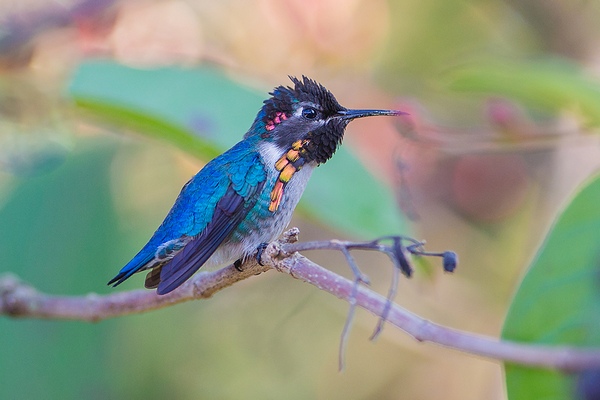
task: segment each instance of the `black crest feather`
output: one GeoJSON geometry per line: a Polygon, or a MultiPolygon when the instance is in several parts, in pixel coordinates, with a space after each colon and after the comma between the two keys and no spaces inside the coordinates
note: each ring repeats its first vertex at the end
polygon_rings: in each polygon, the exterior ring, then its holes
{"type": "Polygon", "coordinates": [[[263,108],[265,121],[274,118],[277,112],[281,112],[289,115],[293,110],[293,104],[299,102],[308,101],[322,106],[324,114],[333,114],[345,108],[339,104],[333,94],[322,85],[304,75],[301,80],[293,76],[289,76],[295,87],[278,86],[270,94],[272,97],[264,101],[264,106],[263,108]]]}
{"type": "Polygon", "coordinates": [[[345,108],[340,105],[332,93],[322,85],[315,81],[305,76],[302,77],[302,81],[290,75],[289,77],[295,85],[294,90],[299,101],[309,101],[322,106],[323,110],[326,114],[332,114],[345,109],[345,108]]]}

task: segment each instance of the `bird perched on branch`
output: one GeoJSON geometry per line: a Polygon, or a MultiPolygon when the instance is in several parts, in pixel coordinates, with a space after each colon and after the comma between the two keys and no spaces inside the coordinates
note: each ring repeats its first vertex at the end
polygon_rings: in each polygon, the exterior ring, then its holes
{"type": "Polygon", "coordinates": [[[331,92],[320,84],[306,77],[301,80],[291,77],[294,87],[277,86],[264,103],[252,125],[241,141],[206,165],[183,187],[171,210],[149,241],[131,261],[108,283],[117,286],[136,272],[150,270],[145,281],[146,288],[157,288],[157,294],[169,293],[185,282],[203,265],[214,265],[244,259],[280,235],[289,223],[295,208],[315,167],[330,159],[342,141],[346,126],[354,119],[371,116],[392,116],[404,113],[392,110],[352,110],[341,106],[331,92]]]}

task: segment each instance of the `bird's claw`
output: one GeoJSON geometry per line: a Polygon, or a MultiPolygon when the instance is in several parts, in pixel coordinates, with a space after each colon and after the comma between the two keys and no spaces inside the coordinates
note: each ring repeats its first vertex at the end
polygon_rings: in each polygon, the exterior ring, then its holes
{"type": "Polygon", "coordinates": [[[255,258],[258,264],[262,266],[264,266],[264,265],[261,260],[263,254],[269,243],[263,242],[257,247],[257,252],[255,258]]]}
{"type": "Polygon", "coordinates": [[[242,263],[242,259],[237,259],[233,264],[234,267],[240,272],[244,271],[243,270],[241,267],[242,263]]]}

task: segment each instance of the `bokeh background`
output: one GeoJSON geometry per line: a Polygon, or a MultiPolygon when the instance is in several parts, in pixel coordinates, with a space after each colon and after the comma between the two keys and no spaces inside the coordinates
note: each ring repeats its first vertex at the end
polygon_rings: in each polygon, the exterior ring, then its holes
{"type": "MultiPolygon", "coordinates": [[[[141,287],[143,278],[136,276],[115,290],[104,285],[140,248],[162,220],[182,185],[211,157],[241,139],[270,89],[289,82],[286,75],[307,75],[325,84],[344,106],[358,108],[397,108],[411,113],[406,118],[373,118],[351,124],[339,154],[317,170],[294,220],[303,240],[332,239],[366,239],[385,234],[404,234],[427,240],[429,250],[456,250],[462,262],[454,275],[444,274],[437,262],[417,262],[414,279],[401,281],[397,302],[420,316],[457,329],[498,336],[514,291],[554,218],[575,191],[600,165],[598,136],[589,134],[600,120],[596,89],[600,71],[600,3],[590,1],[438,0],[224,0],[68,0],[59,2],[2,0],[0,12],[0,273],[10,272],[46,292],[57,294],[107,293],[141,287]],[[565,93],[590,101],[571,103],[565,93]]],[[[287,276],[272,271],[220,292],[211,299],[97,323],[0,319],[0,398],[177,399],[309,399],[505,399],[502,365],[415,340],[388,325],[376,343],[368,340],[377,318],[359,311],[350,336],[344,373],[337,372],[338,344],[349,305],[287,276]]],[[[355,254],[378,292],[386,292],[392,267],[384,255],[355,254]]],[[[331,252],[306,253],[313,260],[348,277],[349,271],[340,255],[331,252]]]]}

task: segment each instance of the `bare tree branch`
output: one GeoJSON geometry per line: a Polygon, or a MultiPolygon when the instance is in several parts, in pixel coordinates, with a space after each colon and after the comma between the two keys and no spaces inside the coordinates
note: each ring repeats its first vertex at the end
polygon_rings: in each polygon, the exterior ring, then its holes
{"type": "Polygon", "coordinates": [[[0,314],[18,318],[62,319],[79,320],[95,322],[110,318],[145,312],[192,300],[208,298],[217,292],[239,281],[246,279],[251,276],[272,269],[268,266],[260,266],[254,261],[249,261],[244,265],[244,269],[240,272],[232,265],[216,271],[198,273],[177,290],[166,295],[159,296],[155,292],[143,289],[104,295],[100,295],[93,293],[81,296],[55,296],[41,293],[29,285],[8,274],[0,278],[0,314]]]}
{"type": "MultiPolygon", "coordinates": [[[[524,344],[498,340],[494,338],[467,333],[441,326],[421,318],[394,304],[390,306],[387,298],[334,273],[314,263],[294,251],[299,247],[306,248],[306,243],[293,244],[297,230],[289,230],[282,240],[271,243],[264,251],[261,259],[264,266],[259,265],[253,258],[245,261],[240,272],[232,265],[213,272],[200,272],[177,290],[167,295],[157,296],[154,291],[140,290],[104,295],[90,294],[82,296],[53,296],[41,293],[10,275],[0,277],[0,315],[25,318],[64,319],[95,321],[131,314],[145,312],[191,300],[211,297],[216,292],[248,277],[273,269],[290,275],[367,310],[380,317],[388,307],[387,321],[408,333],[419,341],[427,341],[475,355],[524,365],[572,371],[600,366],[600,348],[577,348],[562,346],[547,346],[524,344]]],[[[329,247],[322,243],[321,249],[329,247]]]]}
{"type": "MultiPolygon", "coordinates": [[[[467,333],[438,325],[415,315],[393,303],[386,321],[401,329],[419,341],[427,341],[475,355],[524,365],[558,369],[565,371],[575,371],[600,366],[600,348],[577,348],[565,346],[546,346],[531,344],[524,344],[507,341],[500,341],[494,338],[467,333]]],[[[296,278],[309,283],[348,302],[352,298],[354,283],[316,264],[297,253],[291,254],[287,253],[288,245],[280,246],[275,241],[265,251],[268,256],[274,259],[273,267],[296,278]]],[[[377,316],[381,316],[386,306],[387,298],[361,285],[356,296],[356,304],[377,316]]]]}

